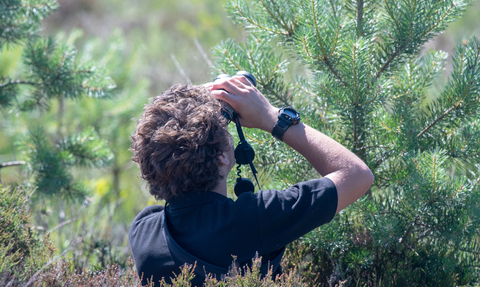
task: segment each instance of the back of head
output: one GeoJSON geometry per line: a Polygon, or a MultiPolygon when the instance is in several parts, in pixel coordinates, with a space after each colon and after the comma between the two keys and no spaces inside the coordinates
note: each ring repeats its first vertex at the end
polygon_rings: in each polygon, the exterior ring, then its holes
{"type": "Polygon", "coordinates": [[[157,199],[169,199],[187,192],[212,190],[218,183],[221,178],[219,171],[219,161],[218,156],[230,148],[230,138],[227,128],[227,123],[221,113],[221,107],[218,101],[211,96],[209,91],[201,86],[190,86],[177,84],[153,99],[152,103],[146,105],[142,117],[138,122],[136,130],[132,138],[131,150],[134,154],[132,160],[138,163],[141,171],[141,178],[147,182],[151,193],[157,199]]]}

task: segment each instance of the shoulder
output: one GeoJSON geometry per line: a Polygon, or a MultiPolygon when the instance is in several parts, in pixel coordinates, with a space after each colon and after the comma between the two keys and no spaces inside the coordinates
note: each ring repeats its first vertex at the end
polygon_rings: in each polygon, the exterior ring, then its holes
{"type": "Polygon", "coordinates": [[[257,193],[245,193],[239,196],[234,205],[245,208],[248,207],[257,209],[258,215],[263,218],[279,217],[282,213],[285,216],[290,216],[294,213],[299,215],[307,213],[311,213],[320,212],[328,218],[326,221],[330,221],[335,214],[338,202],[338,197],[336,187],[331,179],[324,177],[323,178],[300,182],[284,190],[261,190],[257,193]]]}
{"type": "Polygon", "coordinates": [[[157,217],[159,217],[164,210],[164,206],[160,205],[152,205],[144,208],[135,218],[132,223],[132,226],[147,221],[154,219],[157,217]]]}
{"type": "Polygon", "coordinates": [[[323,178],[300,182],[284,190],[263,190],[259,191],[257,196],[260,203],[266,206],[272,204],[276,201],[287,202],[295,202],[301,200],[332,200],[337,201],[337,192],[333,181],[328,178],[324,177],[323,178]]]}
{"type": "Polygon", "coordinates": [[[164,206],[157,205],[153,205],[145,208],[136,216],[132,223],[130,227],[129,234],[130,241],[132,246],[136,242],[141,240],[142,237],[145,237],[144,232],[149,231],[149,233],[153,232],[156,230],[161,228],[162,224],[162,215],[164,211],[164,206]]]}

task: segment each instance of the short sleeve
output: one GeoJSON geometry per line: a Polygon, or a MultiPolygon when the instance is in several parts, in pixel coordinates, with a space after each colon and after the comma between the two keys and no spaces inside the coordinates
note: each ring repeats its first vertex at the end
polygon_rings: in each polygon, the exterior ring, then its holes
{"type": "Polygon", "coordinates": [[[260,237],[261,242],[265,252],[269,253],[283,247],[321,225],[330,222],[333,218],[336,212],[338,201],[337,191],[335,185],[329,178],[324,177],[322,178],[299,183],[288,189],[280,191],[274,190],[259,191],[258,198],[258,210],[260,237]]]}

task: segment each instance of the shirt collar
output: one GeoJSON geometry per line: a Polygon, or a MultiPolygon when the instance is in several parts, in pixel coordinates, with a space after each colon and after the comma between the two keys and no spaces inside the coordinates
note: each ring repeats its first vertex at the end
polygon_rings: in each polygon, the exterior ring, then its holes
{"type": "Polygon", "coordinates": [[[228,197],[212,191],[205,192],[189,192],[172,198],[167,201],[171,209],[176,209],[188,207],[195,205],[202,204],[215,201],[224,200],[228,199],[228,197]]]}

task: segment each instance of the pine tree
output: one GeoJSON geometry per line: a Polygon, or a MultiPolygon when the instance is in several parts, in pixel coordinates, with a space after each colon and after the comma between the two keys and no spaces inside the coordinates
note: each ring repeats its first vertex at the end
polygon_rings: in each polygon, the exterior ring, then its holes
{"type": "Polygon", "coordinates": [[[139,113],[147,97],[148,80],[137,80],[141,49],[135,44],[129,44],[117,29],[108,39],[92,39],[75,29],[67,35],[60,33],[55,37],[42,37],[39,31],[41,21],[57,7],[57,1],[0,1],[0,8],[7,22],[1,22],[0,27],[5,31],[10,31],[19,26],[19,20],[30,24],[28,33],[17,33],[19,37],[4,40],[0,50],[0,117],[0,171],[5,183],[14,185],[23,184],[32,186],[35,191],[29,201],[36,227],[41,229],[40,233],[50,233],[61,254],[74,255],[73,264],[75,268],[92,267],[101,269],[114,263],[125,265],[128,254],[125,250],[127,234],[124,227],[134,216],[135,205],[140,200],[147,201],[136,178],[137,172],[131,169],[129,152],[130,134],[136,123],[131,119],[139,113]],[[27,165],[17,173],[3,167],[27,165]],[[43,14],[35,18],[28,18],[41,7],[45,8],[43,14]]]}
{"type": "MultiPolygon", "coordinates": [[[[58,42],[54,37],[42,37],[39,33],[41,21],[58,7],[56,0],[1,0],[0,5],[0,51],[5,55],[12,51],[21,51],[21,68],[10,68],[6,64],[0,71],[0,108],[4,113],[4,120],[8,122],[8,114],[19,113],[27,119],[29,130],[24,136],[21,147],[28,155],[27,161],[11,161],[0,163],[0,168],[27,163],[33,173],[36,195],[45,195],[50,198],[61,197],[70,200],[84,200],[86,191],[82,184],[74,179],[71,171],[72,167],[91,166],[104,166],[111,161],[112,155],[105,141],[98,138],[95,131],[87,128],[73,132],[69,131],[64,121],[66,100],[84,97],[100,98],[108,96],[115,84],[93,60],[82,61],[77,58],[77,51],[73,45],[76,35],[58,42]],[[42,126],[42,112],[52,108],[52,103],[58,107],[56,128],[42,126]]],[[[9,136],[9,126],[5,126],[4,137],[9,136]]],[[[8,63],[8,57],[3,57],[2,62],[8,63]]],[[[18,114],[13,121],[20,121],[18,114]]]]}
{"type": "MultiPolygon", "coordinates": [[[[233,0],[226,6],[233,19],[247,29],[250,37],[240,45],[229,39],[215,47],[217,73],[235,74],[239,70],[248,70],[257,77],[259,90],[278,106],[293,106],[301,112],[303,121],[340,142],[367,163],[375,175],[375,182],[368,195],[339,214],[333,221],[304,237],[300,243],[306,254],[313,254],[310,279],[313,285],[332,286],[341,282],[349,286],[446,286],[479,283],[480,251],[478,238],[480,223],[479,151],[480,122],[477,115],[480,105],[480,41],[473,37],[458,44],[450,57],[443,51],[422,51],[422,46],[443,31],[449,23],[459,18],[468,5],[469,1],[403,0],[344,1],[330,0],[263,0],[257,1],[233,0]],[[447,61],[453,62],[453,69],[437,95],[432,88],[444,69],[447,61]]],[[[310,164],[292,150],[266,133],[248,130],[247,135],[256,150],[256,163],[262,171],[264,187],[278,188],[317,176],[310,164]]]]}

